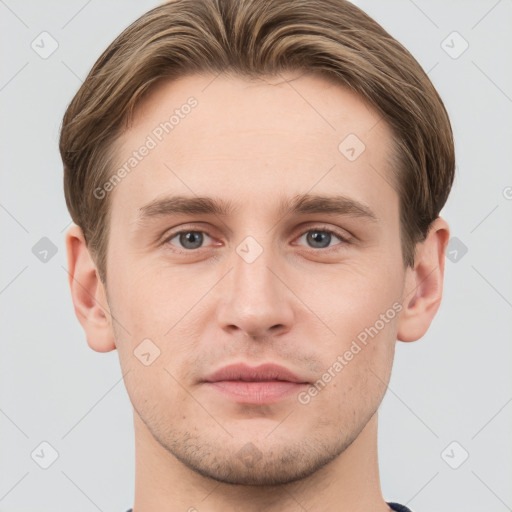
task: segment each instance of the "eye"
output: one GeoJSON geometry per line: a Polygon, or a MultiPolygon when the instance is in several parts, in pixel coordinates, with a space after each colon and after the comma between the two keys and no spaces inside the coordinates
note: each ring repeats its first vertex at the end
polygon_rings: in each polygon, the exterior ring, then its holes
{"type": "Polygon", "coordinates": [[[338,239],[342,243],[334,245],[341,245],[344,243],[349,243],[348,239],[340,234],[330,229],[323,227],[315,227],[317,228],[310,229],[302,234],[299,240],[305,237],[308,244],[312,244],[309,246],[316,249],[326,249],[330,248],[330,244],[334,237],[338,239]]]}
{"type": "Polygon", "coordinates": [[[180,245],[181,243],[181,248],[188,250],[194,250],[200,248],[205,238],[212,238],[203,231],[183,230],[173,234],[165,240],[165,243],[172,243],[172,239],[173,240],[177,238],[180,245]]]}
{"type": "MultiPolygon", "coordinates": [[[[310,248],[315,249],[329,249],[334,246],[330,243],[335,239],[339,239],[340,243],[334,245],[350,244],[349,238],[335,231],[324,226],[319,226],[307,230],[302,233],[298,240],[305,238],[310,248]]],[[[200,249],[204,247],[205,239],[213,239],[204,231],[188,229],[182,230],[171,234],[165,239],[163,243],[172,245],[185,251],[192,251],[200,249]]]]}

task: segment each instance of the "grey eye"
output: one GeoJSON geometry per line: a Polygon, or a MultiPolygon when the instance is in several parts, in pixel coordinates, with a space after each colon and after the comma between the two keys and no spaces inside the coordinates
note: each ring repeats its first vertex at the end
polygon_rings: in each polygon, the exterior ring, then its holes
{"type": "MultiPolygon", "coordinates": [[[[169,239],[169,243],[176,238],[178,238],[180,246],[185,249],[191,250],[200,248],[202,245],[205,237],[203,232],[199,231],[190,231],[183,231],[176,233],[173,237],[169,239]]],[[[207,234],[206,237],[209,238],[207,234]]]]}
{"type": "Polygon", "coordinates": [[[331,241],[333,241],[333,236],[342,242],[344,240],[334,233],[328,230],[313,229],[306,232],[301,236],[299,240],[305,237],[308,245],[313,248],[323,249],[328,247],[331,245],[331,241]]]}

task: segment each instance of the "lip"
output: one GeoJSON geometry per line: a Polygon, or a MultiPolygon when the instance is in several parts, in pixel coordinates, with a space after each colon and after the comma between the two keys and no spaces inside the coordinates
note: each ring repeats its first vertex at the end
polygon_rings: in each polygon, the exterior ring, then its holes
{"type": "Polygon", "coordinates": [[[286,368],[272,363],[268,363],[255,367],[244,364],[234,364],[223,367],[205,378],[203,382],[210,389],[240,404],[246,404],[261,405],[275,403],[299,391],[309,383],[286,368]]]}
{"type": "Polygon", "coordinates": [[[284,381],[296,383],[309,383],[293,373],[293,372],[282,366],[271,363],[264,364],[254,367],[244,364],[239,363],[226,366],[216,371],[205,378],[204,381],[208,382],[231,381],[259,382],[266,381],[284,381]]]}

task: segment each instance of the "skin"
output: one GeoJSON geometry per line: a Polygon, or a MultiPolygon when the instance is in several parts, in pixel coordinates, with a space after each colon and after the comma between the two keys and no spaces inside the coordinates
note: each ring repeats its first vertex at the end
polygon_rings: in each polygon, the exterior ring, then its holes
{"type": "Polygon", "coordinates": [[[139,104],[133,123],[116,146],[120,165],[171,112],[193,95],[199,103],[113,190],[105,288],[78,225],[68,229],[66,241],[73,303],[91,349],[101,352],[117,349],[127,391],[133,404],[136,448],[135,512],[155,510],[217,512],[234,511],[389,511],[380,491],[377,455],[377,411],[389,381],[396,341],[415,341],[425,334],[441,302],[448,224],[438,217],[425,241],[417,246],[415,267],[404,269],[400,247],[398,195],[390,185],[389,152],[392,136],[389,126],[355,94],[318,76],[291,74],[251,81],[231,76],[191,75],[172,82],[162,82],[139,104]],[[228,364],[274,362],[288,368],[310,383],[318,380],[365,328],[372,326],[395,302],[403,307],[306,405],[295,394],[269,405],[239,404],[201,383],[202,377],[228,364]],[[142,206],[171,194],[214,197],[233,202],[238,210],[228,215],[184,214],[153,217],[145,223],[137,220],[142,206]],[[284,215],[279,213],[280,200],[307,193],[322,195],[344,194],[374,211],[376,223],[361,217],[322,213],[284,215]],[[356,134],[367,147],[355,161],[349,161],[337,148],[349,133],[356,134]],[[250,264],[235,251],[246,236],[254,237],[263,252],[250,264]],[[133,353],[147,337],[161,352],[147,367],[133,353]],[[193,248],[175,234],[179,229],[203,232],[203,240],[193,248]],[[308,233],[330,228],[338,234],[310,240],[308,233]],[[240,456],[250,450],[252,461],[240,456]],[[351,238],[344,243],[337,235],[351,238]]]}

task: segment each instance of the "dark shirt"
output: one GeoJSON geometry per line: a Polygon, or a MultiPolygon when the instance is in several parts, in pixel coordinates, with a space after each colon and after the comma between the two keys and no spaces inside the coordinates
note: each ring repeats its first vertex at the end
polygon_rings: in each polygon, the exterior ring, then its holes
{"type": "Polygon", "coordinates": [[[409,508],[408,508],[403,505],[396,503],[388,502],[387,504],[389,505],[391,509],[397,512],[411,512],[409,508]]]}
{"type": "MultiPolygon", "coordinates": [[[[387,502],[389,503],[387,503],[393,511],[398,512],[411,512],[410,509],[404,506],[397,503],[387,502]]],[[[132,512],[132,509],[130,509],[126,512],[132,512]]]]}

